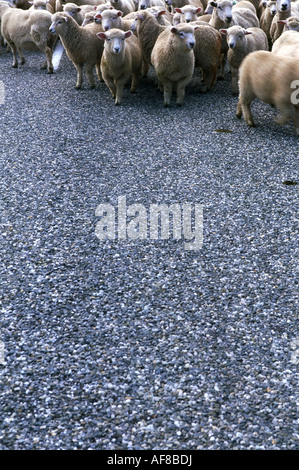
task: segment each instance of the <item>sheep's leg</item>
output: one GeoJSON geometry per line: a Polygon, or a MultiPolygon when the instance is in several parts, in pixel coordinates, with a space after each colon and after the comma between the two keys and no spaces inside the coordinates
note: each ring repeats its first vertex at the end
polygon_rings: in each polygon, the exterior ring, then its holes
{"type": "Polygon", "coordinates": [[[121,104],[122,99],[123,95],[124,87],[128,80],[128,76],[124,76],[117,80],[116,85],[116,91],[115,104],[117,105],[121,104]]]}
{"type": "Polygon", "coordinates": [[[241,100],[239,99],[237,106],[236,112],[236,116],[237,118],[241,118],[242,116],[242,112],[243,114],[242,109],[241,100]]]}
{"type": "Polygon", "coordinates": [[[94,69],[94,65],[86,64],[85,69],[86,74],[88,81],[90,85],[90,88],[93,89],[95,88],[95,82],[93,70],[94,69]]]}
{"type": "Polygon", "coordinates": [[[9,44],[9,45],[11,48],[13,56],[13,61],[12,66],[13,68],[17,68],[18,66],[17,53],[17,49],[15,45],[16,44],[10,43],[9,44]]]}
{"type": "Polygon", "coordinates": [[[170,81],[165,82],[165,80],[163,84],[164,88],[164,107],[166,107],[170,105],[170,103],[172,92],[173,83],[170,81]]]}
{"type": "Polygon", "coordinates": [[[179,80],[176,84],[176,104],[179,106],[181,106],[184,100],[185,94],[185,89],[187,84],[190,80],[190,78],[189,77],[182,80],[179,80]]]}
{"type": "Polygon", "coordinates": [[[142,76],[144,79],[147,75],[150,67],[150,63],[145,59],[143,59],[142,66],[142,76]]]}
{"type": "Polygon", "coordinates": [[[52,74],[54,70],[54,68],[52,62],[52,52],[51,48],[47,47],[46,48],[44,52],[46,57],[46,61],[43,67],[41,68],[47,68],[47,72],[48,74],[52,74]]]}
{"type": "Polygon", "coordinates": [[[113,98],[115,98],[116,94],[116,87],[113,78],[108,75],[107,75],[104,71],[103,76],[104,81],[111,93],[113,98]]]}
{"type": "Polygon", "coordinates": [[[83,81],[83,65],[81,64],[74,64],[77,71],[77,76],[76,89],[81,89],[83,81]]]}
{"type": "Polygon", "coordinates": [[[132,80],[131,85],[130,92],[133,93],[135,92],[137,87],[138,87],[140,75],[140,70],[137,70],[139,71],[133,73],[132,76],[132,80]]]}
{"type": "Polygon", "coordinates": [[[217,66],[211,66],[209,67],[204,69],[203,72],[203,79],[202,83],[200,87],[200,92],[204,93],[205,92],[212,89],[217,79],[217,66]]]}
{"type": "Polygon", "coordinates": [[[100,66],[100,63],[97,63],[96,66],[96,72],[98,77],[101,83],[102,81],[103,83],[103,79],[100,66]]]}
{"type": "Polygon", "coordinates": [[[240,96],[238,106],[239,104],[239,102],[242,108],[243,116],[244,114],[244,119],[249,126],[251,127],[255,127],[255,125],[251,111],[250,107],[252,100],[253,99],[246,99],[245,101],[244,97],[240,96]]]}

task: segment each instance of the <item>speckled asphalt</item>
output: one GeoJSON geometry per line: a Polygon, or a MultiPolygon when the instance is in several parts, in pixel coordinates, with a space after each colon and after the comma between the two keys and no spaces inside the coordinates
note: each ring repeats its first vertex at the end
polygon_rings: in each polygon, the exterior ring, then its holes
{"type": "Polygon", "coordinates": [[[75,69],[65,54],[56,73],[50,76],[39,69],[44,58],[39,54],[26,54],[28,62],[18,69],[11,69],[11,56],[2,50],[0,76],[6,94],[0,107],[1,216],[0,375],[0,449],[197,450],[298,449],[298,186],[298,143],[292,122],[280,128],[274,122],[275,110],[257,101],[252,107],[257,126],[254,130],[235,117],[237,98],[230,95],[230,74],[210,94],[199,94],[196,77],[187,88],[184,106],[164,109],[162,96],[154,86],[152,70],[133,96],[126,88],[122,106],[116,107],[104,83],[98,83],[96,90],[89,90],[85,79],[83,90],[75,90],[75,69]],[[107,203],[117,212],[119,197],[126,197],[127,207],[139,203],[148,210],[152,204],[202,205],[203,209],[203,244],[199,250],[187,250],[182,239],[143,238],[99,239],[94,232],[101,218],[96,215],[97,206],[107,203]]]}

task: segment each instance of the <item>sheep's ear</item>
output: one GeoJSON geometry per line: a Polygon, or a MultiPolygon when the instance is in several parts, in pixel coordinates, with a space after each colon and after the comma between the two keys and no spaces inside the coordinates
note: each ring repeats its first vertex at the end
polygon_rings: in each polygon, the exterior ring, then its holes
{"type": "Polygon", "coordinates": [[[98,9],[97,8],[97,5],[96,5],[91,8],[94,10],[98,9]]]}
{"type": "Polygon", "coordinates": [[[244,34],[247,35],[253,34],[252,33],[252,32],[245,30],[244,34]]]}
{"type": "Polygon", "coordinates": [[[211,1],[210,4],[211,6],[216,7],[217,7],[217,2],[213,1],[211,1]]]}
{"type": "Polygon", "coordinates": [[[99,38],[103,40],[107,39],[106,38],[106,34],[104,32],[100,32],[95,34],[99,37],[97,38],[99,38]]]}
{"type": "Polygon", "coordinates": [[[64,17],[65,22],[68,22],[68,18],[69,17],[65,16],[64,17]]]}
{"type": "Polygon", "coordinates": [[[133,35],[133,32],[130,30],[129,30],[125,32],[125,38],[127,38],[133,35]]]}
{"type": "Polygon", "coordinates": [[[99,13],[95,15],[95,19],[96,18],[102,19],[102,17],[101,13],[99,13]]]}
{"type": "Polygon", "coordinates": [[[117,16],[123,16],[123,12],[122,11],[118,11],[117,14],[117,16]]]}
{"type": "Polygon", "coordinates": [[[179,30],[175,27],[172,27],[170,31],[174,34],[176,34],[178,31],[179,30]]]}
{"type": "Polygon", "coordinates": [[[286,24],[286,21],[284,20],[277,20],[277,23],[284,24],[286,24]]]}
{"type": "Polygon", "coordinates": [[[224,35],[227,35],[227,29],[219,29],[219,32],[224,35]]]}
{"type": "Polygon", "coordinates": [[[199,14],[202,10],[201,6],[200,8],[199,6],[195,11],[196,14],[199,14]]]}
{"type": "Polygon", "coordinates": [[[182,12],[181,8],[175,8],[175,10],[174,8],[175,12],[182,14],[183,14],[183,10],[182,12]]]}
{"type": "Polygon", "coordinates": [[[162,10],[158,11],[157,15],[160,16],[166,14],[166,10],[162,10]]]}

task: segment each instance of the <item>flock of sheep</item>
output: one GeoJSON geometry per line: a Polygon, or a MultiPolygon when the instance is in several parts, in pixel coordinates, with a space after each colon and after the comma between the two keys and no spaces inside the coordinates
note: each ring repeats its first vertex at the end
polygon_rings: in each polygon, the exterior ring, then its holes
{"type": "Polygon", "coordinates": [[[131,92],[135,91],[141,76],[146,76],[151,65],[154,69],[158,87],[163,94],[165,107],[170,105],[172,93],[176,94],[176,105],[182,105],[186,86],[192,78],[195,69],[199,70],[201,77],[200,91],[205,92],[213,89],[217,81],[223,79],[227,63],[231,74],[231,88],[233,94],[239,94],[236,116],[243,117],[249,126],[254,126],[250,105],[256,97],[281,111],[276,120],[280,125],[293,118],[296,132],[299,136],[299,100],[295,89],[299,81],[299,0],[108,0],[75,0],[71,3],[60,0],[0,0],[1,48],[6,47],[13,55],[13,67],[18,67],[18,54],[22,65],[25,61],[22,50],[39,50],[45,54],[46,60],[42,67],[53,73],[52,57],[55,44],[60,40],[68,56],[75,66],[77,73],[76,88],[82,88],[83,67],[91,88],[95,87],[94,68],[99,79],[105,82],[117,105],[122,102],[124,86],[131,80],[131,92]]]}

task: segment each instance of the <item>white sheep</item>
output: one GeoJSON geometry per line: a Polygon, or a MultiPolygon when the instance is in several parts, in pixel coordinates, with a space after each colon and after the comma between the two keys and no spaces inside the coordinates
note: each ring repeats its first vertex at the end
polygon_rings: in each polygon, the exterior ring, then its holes
{"type": "Polygon", "coordinates": [[[132,31],[125,31],[115,28],[105,32],[101,32],[97,34],[100,39],[104,40],[104,49],[101,62],[101,70],[102,76],[114,99],[116,105],[121,104],[123,96],[124,87],[131,78],[131,86],[130,91],[134,93],[138,85],[141,72],[142,58],[139,40],[133,35],[132,31]]]}
{"type": "Polygon", "coordinates": [[[157,6],[161,8],[161,9],[165,8],[165,1],[163,0],[139,0],[138,3],[138,10],[144,10],[154,6],[157,6]]]}
{"type": "MultiPolygon", "coordinates": [[[[0,46],[5,46],[5,42],[1,34],[1,20],[2,16],[6,10],[10,8],[15,8],[9,2],[4,0],[0,0],[0,46]]],[[[7,50],[9,51],[10,50],[9,46],[7,46],[7,50]]],[[[1,52],[0,50],[0,54],[1,56],[1,52]]]]}
{"type": "Polygon", "coordinates": [[[34,9],[37,10],[46,10],[50,12],[52,15],[54,12],[54,10],[50,3],[50,0],[32,0],[34,1],[29,1],[30,6],[31,4],[30,10],[34,9]]]}
{"type": "Polygon", "coordinates": [[[219,30],[221,28],[228,28],[229,26],[238,25],[242,26],[244,28],[255,27],[259,27],[259,21],[256,14],[249,8],[245,8],[237,4],[239,3],[234,4],[233,0],[219,0],[215,1],[210,1],[210,5],[214,7],[212,13],[212,17],[209,24],[219,30]]]}
{"type": "Polygon", "coordinates": [[[253,100],[257,98],[266,103],[276,107],[281,113],[276,119],[277,123],[283,125],[295,114],[295,127],[297,136],[299,136],[299,101],[296,97],[296,91],[293,84],[297,84],[299,75],[299,64],[298,59],[284,56],[280,56],[272,52],[266,51],[257,51],[248,55],[241,64],[239,76],[239,99],[236,112],[236,116],[240,119],[243,113],[246,123],[253,128],[255,125],[250,107],[253,100]]]}
{"type": "Polygon", "coordinates": [[[133,1],[134,0],[110,0],[112,7],[123,12],[124,15],[126,15],[130,13],[135,11],[135,5],[133,1]]]}
{"type": "Polygon", "coordinates": [[[196,7],[192,5],[186,5],[182,7],[173,9],[180,15],[178,24],[179,23],[187,23],[195,21],[198,19],[198,15],[202,12],[202,8],[200,7],[196,7]]]}
{"type": "Polygon", "coordinates": [[[147,75],[151,62],[151,54],[156,41],[158,37],[167,27],[163,25],[158,24],[155,18],[150,11],[146,10],[141,11],[143,12],[138,12],[134,21],[131,26],[131,30],[135,32],[135,30],[138,38],[139,38],[141,46],[143,62],[142,73],[143,78],[147,75]]]}
{"type": "Polygon", "coordinates": [[[238,73],[240,65],[246,56],[253,51],[262,50],[268,50],[268,41],[265,32],[259,28],[243,28],[240,26],[236,25],[226,29],[219,29],[222,34],[226,35],[228,47],[228,60],[232,77],[231,82],[232,94],[238,94],[238,73]]]}
{"type": "Polygon", "coordinates": [[[277,22],[281,20],[286,20],[287,18],[291,16],[291,0],[277,0],[277,11],[273,19],[270,30],[270,36],[272,44],[275,42],[282,33],[284,28],[284,25],[280,23],[277,22]]]}
{"type": "Polygon", "coordinates": [[[170,105],[172,91],[176,90],[176,104],[181,106],[184,99],[186,86],[190,81],[193,74],[195,59],[193,50],[195,46],[195,41],[194,30],[197,28],[185,23],[170,28],[166,28],[158,37],[151,54],[151,61],[154,67],[158,80],[159,87],[161,91],[163,90],[165,107],[170,105]]]}
{"type": "Polygon", "coordinates": [[[272,43],[270,33],[271,25],[274,17],[277,11],[277,7],[276,0],[269,0],[264,2],[265,4],[264,10],[260,18],[260,28],[264,31],[266,35],[268,40],[269,50],[271,49],[272,45],[272,43]]]}
{"type": "Polygon", "coordinates": [[[299,35],[298,31],[292,30],[284,31],[281,36],[277,39],[273,45],[272,52],[278,55],[287,56],[299,59],[299,35]]]}
{"type": "Polygon", "coordinates": [[[53,74],[52,53],[52,49],[55,42],[56,38],[50,35],[49,31],[49,27],[51,23],[51,15],[48,11],[38,10],[24,10],[17,8],[9,8],[3,13],[1,21],[1,34],[12,51],[13,57],[13,62],[12,67],[17,69],[18,65],[17,52],[19,55],[21,64],[25,64],[25,59],[23,54],[23,50],[29,50],[40,51],[44,53],[46,57],[46,62],[41,68],[47,68],[47,73],[53,74]]]}
{"type": "Polygon", "coordinates": [[[95,83],[93,71],[95,66],[98,77],[101,81],[100,65],[103,49],[103,45],[96,35],[97,32],[102,31],[102,26],[95,23],[81,27],[71,16],[64,12],[57,12],[52,17],[52,22],[50,28],[50,32],[59,36],[63,45],[67,55],[73,63],[77,71],[77,77],[76,88],[79,89],[82,87],[83,77],[83,68],[85,64],[85,71],[91,88],[95,88],[95,83]]]}
{"type": "Polygon", "coordinates": [[[278,23],[283,24],[284,26],[283,32],[288,31],[299,31],[299,17],[297,16],[291,16],[284,20],[278,20],[278,23]]]}
{"type": "Polygon", "coordinates": [[[125,31],[131,30],[130,29],[131,25],[134,20],[135,19],[123,19],[123,12],[119,10],[111,9],[107,9],[109,10],[105,10],[101,13],[97,13],[94,17],[101,20],[102,26],[104,31],[107,31],[111,29],[121,29],[125,31]]]}
{"type": "Polygon", "coordinates": [[[63,6],[63,11],[73,17],[78,24],[81,26],[84,20],[84,13],[81,7],[77,5],[74,3],[69,2],[64,5],[63,6]]]}

